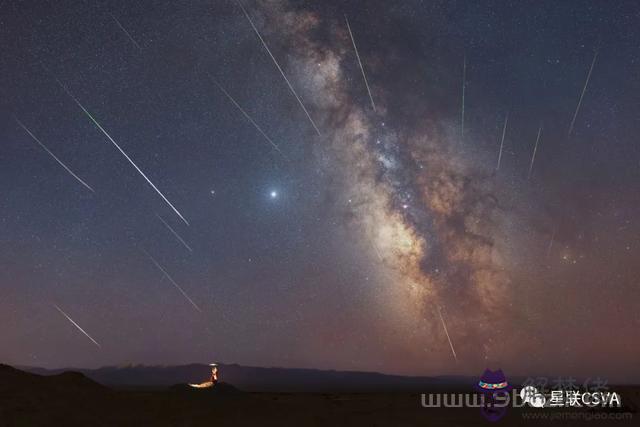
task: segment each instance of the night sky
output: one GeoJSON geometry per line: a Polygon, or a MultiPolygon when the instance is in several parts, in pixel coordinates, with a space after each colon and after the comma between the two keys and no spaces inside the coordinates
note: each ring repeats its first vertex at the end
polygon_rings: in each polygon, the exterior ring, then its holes
{"type": "Polygon", "coordinates": [[[407,374],[478,374],[488,366],[513,374],[603,376],[613,380],[640,380],[640,331],[640,7],[634,1],[600,2],[311,1],[245,0],[242,7],[234,1],[5,1],[0,9],[0,362],[49,367],[184,363],[222,361],[249,365],[367,370],[407,374]]]}

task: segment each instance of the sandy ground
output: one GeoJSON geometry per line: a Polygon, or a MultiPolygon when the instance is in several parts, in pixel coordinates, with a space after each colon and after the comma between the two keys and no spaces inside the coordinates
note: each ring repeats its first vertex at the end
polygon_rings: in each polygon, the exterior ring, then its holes
{"type": "MultiPolygon", "coordinates": [[[[572,426],[587,425],[640,426],[640,387],[610,387],[621,395],[624,408],[613,410],[580,408],[569,411],[563,408],[509,408],[507,415],[496,423],[491,423],[483,418],[479,408],[423,408],[420,393],[397,392],[341,393],[262,393],[240,392],[230,385],[223,382],[210,389],[193,389],[184,384],[167,389],[145,390],[107,388],[89,379],[80,373],[68,372],[51,376],[42,376],[23,372],[5,365],[0,365],[0,427],[29,426],[249,426],[445,426],[450,427],[488,425],[572,426]]],[[[467,387],[459,388],[431,390],[431,392],[466,393],[467,387]]]]}
{"type": "MultiPolygon", "coordinates": [[[[52,396],[39,402],[20,403],[16,401],[0,410],[0,426],[67,426],[106,425],[131,426],[135,425],[172,426],[409,426],[432,426],[519,425],[544,426],[605,425],[640,425],[640,414],[620,411],[611,413],[576,410],[569,412],[557,408],[541,410],[510,408],[506,417],[496,423],[490,423],[483,418],[477,408],[422,408],[420,394],[392,393],[331,394],[326,393],[243,393],[236,395],[218,395],[209,393],[165,391],[108,391],[110,392],[62,399],[52,396]],[[535,419],[526,419],[527,414],[534,414],[535,419]]],[[[635,401],[640,401],[640,391],[636,389],[627,393],[635,393],[635,401]]]]}

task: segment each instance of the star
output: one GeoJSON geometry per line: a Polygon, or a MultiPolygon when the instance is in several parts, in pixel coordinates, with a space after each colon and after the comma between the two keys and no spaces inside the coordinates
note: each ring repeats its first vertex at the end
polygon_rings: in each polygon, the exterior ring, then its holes
{"type": "Polygon", "coordinates": [[[272,190],[269,195],[271,199],[276,199],[278,196],[278,192],[276,190],[272,190]]]}

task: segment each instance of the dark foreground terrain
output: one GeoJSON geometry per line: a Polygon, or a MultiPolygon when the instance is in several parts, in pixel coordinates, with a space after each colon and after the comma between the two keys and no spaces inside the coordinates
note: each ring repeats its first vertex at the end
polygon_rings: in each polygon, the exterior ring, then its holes
{"type": "MultiPolygon", "coordinates": [[[[435,426],[492,425],[482,418],[477,408],[422,408],[420,393],[387,392],[369,393],[297,393],[239,392],[230,387],[219,387],[217,391],[193,391],[180,386],[161,390],[117,390],[102,386],[79,373],[70,372],[49,376],[43,376],[24,372],[0,364],[0,427],[11,426],[234,426],[242,425],[279,426],[325,426],[332,425],[379,426],[435,426]]],[[[583,425],[590,420],[587,425],[639,425],[640,416],[632,406],[613,413],[555,409],[539,410],[510,408],[506,417],[494,425],[530,425],[534,426],[583,425]],[[525,419],[534,415],[536,419],[525,419]]],[[[617,387],[625,400],[632,402],[640,402],[640,389],[636,387],[617,387]]],[[[451,392],[467,391],[453,388],[451,392]]]]}

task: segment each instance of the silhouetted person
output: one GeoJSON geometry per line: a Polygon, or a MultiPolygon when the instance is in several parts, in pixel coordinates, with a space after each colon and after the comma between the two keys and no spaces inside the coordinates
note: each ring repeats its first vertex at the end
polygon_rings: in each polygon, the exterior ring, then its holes
{"type": "Polygon", "coordinates": [[[215,386],[218,382],[218,371],[217,364],[211,364],[211,375],[209,380],[201,383],[199,384],[188,384],[192,387],[197,388],[209,388],[215,386]]]}
{"type": "Polygon", "coordinates": [[[217,375],[218,370],[217,366],[212,366],[211,376],[210,381],[214,387],[217,384],[218,380],[218,373],[217,375]]]}

